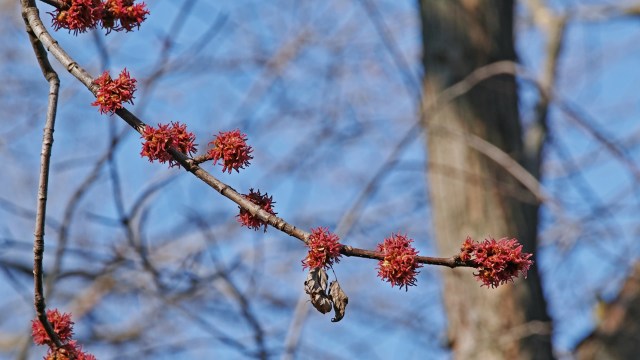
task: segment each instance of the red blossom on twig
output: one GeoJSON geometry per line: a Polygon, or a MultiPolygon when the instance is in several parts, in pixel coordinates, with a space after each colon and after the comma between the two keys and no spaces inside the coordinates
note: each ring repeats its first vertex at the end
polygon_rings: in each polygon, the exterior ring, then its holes
{"type": "Polygon", "coordinates": [[[141,156],[148,157],[150,162],[157,160],[161,163],[169,162],[169,167],[180,166],[167,151],[170,146],[183,153],[189,156],[196,152],[195,137],[193,133],[187,131],[186,124],[180,124],[180,122],[172,122],[167,125],[158,124],[157,129],[147,125],[143,131],[141,138],[145,140],[142,145],[141,156]]]}
{"type": "Polygon", "coordinates": [[[218,161],[222,160],[223,168],[223,172],[231,173],[232,169],[237,171],[251,164],[249,160],[253,159],[253,156],[249,154],[254,150],[246,143],[247,138],[246,134],[241,133],[239,129],[232,131],[220,132],[209,145],[213,145],[213,148],[209,149],[208,155],[216,165],[218,161]]]}
{"type": "Polygon", "coordinates": [[[93,82],[99,86],[96,95],[96,101],[91,104],[94,106],[99,106],[100,113],[112,113],[121,108],[124,101],[133,104],[133,95],[136,90],[136,79],[131,78],[129,73],[125,67],[121,72],[118,78],[114,80],[111,78],[108,71],[106,71],[93,82]]]}
{"type": "Polygon", "coordinates": [[[416,271],[423,266],[415,260],[418,253],[411,245],[413,240],[403,235],[397,234],[392,234],[391,238],[386,238],[383,243],[377,245],[377,251],[383,253],[384,259],[379,261],[378,268],[378,276],[391,283],[392,287],[397,285],[402,289],[403,285],[407,291],[409,286],[416,286],[416,275],[420,272],[416,271]]]}
{"type": "Polygon", "coordinates": [[[497,241],[494,238],[486,239],[481,243],[475,242],[468,236],[461,248],[460,259],[464,261],[471,261],[477,265],[478,272],[473,275],[484,284],[480,285],[495,288],[512,280],[521,274],[526,278],[528,269],[532,265],[533,261],[528,259],[533,255],[531,254],[522,252],[522,245],[515,239],[503,238],[497,241]]]}
{"type": "Polygon", "coordinates": [[[47,318],[63,345],[58,348],[49,337],[41,322],[37,319],[32,320],[32,336],[35,344],[40,345],[48,345],[49,349],[44,359],[47,360],[64,360],[68,359],[83,360],[95,360],[94,356],[88,353],[83,352],[81,347],[76,341],[72,340],[74,323],[71,319],[71,314],[65,313],[61,313],[56,309],[52,310],[47,310],[47,318]]]}
{"type": "Polygon", "coordinates": [[[86,32],[89,29],[95,28],[101,19],[103,10],[103,3],[99,0],[63,0],[68,6],[63,9],[57,9],[52,13],[48,13],[53,16],[52,21],[52,26],[56,31],[62,28],[67,29],[74,32],[74,34],[86,32]]]}
{"type": "MultiPolygon", "coordinates": [[[[73,323],[71,320],[71,314],[65,313],[61,313],[56,309],[52,310],[47,310],[47,319],[62,342],[67,342],[73,337],[73,323]]],[[[32,321],[32,336],[36,345],[44,345],[53,344],[51,341],[42,324],[37,318],[32,321]]]]}
{"type": "MultiPolygon", "coordinates": [[[[264,210],[272,215],[276,215],[273,209],[273,204],[275,203],[272,199],[267,193],[261,195],[260,191],[254,192],[254,190],[250,188],[250,193],[243,195],[244,197],[264,210]]],[[[251,215],[247,210],[240,208],[240,212],[237,216],[238,220],[242,225],[257,231],[262,226],[264,226],[264,231],[266,231],[268,224],[257,217],[251,215]]]]}
{"type": "Polygon", "coordinates": [[[73,31],[75,35],[86,32],[89,29],[93,29],[100,23],[103,28],[107,30],[107,34],[113,30],[118,31],[124,30],[128,32],[140,27],[141,23],[146,20],[147,15],[150,13],[144,2],[138,4],[134,4],[134,0],[106,0],[104,3],[100,0],[61,0],[67,5],[52,12],[52,25],[56,31],[62,28],[73,31]]]}
{"type": "Polygon", "coordinates": [[[307,245],[309,249],[307,257],[302,261],[303,269],[309,268],[313,269],[322,267],[327,269],[335,263],[339,262],[340,250],[342,246],[339,242],[339,237],[328,230],[327,228],[317,227],[311,231],[307,245]]]}
{"type": "Polygon", "coordinates": [[[104,5],[104,12],[102,18],[102,27],[107,29],[107,35],[111,30],[120,31],[124,30],[128,32],[132,31],[134,27],[139,28],[141,24],[149,13],[144,2],[138,4],[134,4],[134,0],[107,0],[104,5]]]}
{"type": "Polygon", "coordinates": [[[89,353],[83,352],[81,346],[77,342],[72,340],[62,346],[58,348],[50,347],[44,359],[47,360],[96,360],[95,356],[89,353]]]}

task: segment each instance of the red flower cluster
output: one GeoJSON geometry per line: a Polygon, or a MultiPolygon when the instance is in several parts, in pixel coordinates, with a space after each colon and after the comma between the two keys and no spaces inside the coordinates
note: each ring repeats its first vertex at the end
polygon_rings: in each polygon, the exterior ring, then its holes
{"type": "Polygon", "coordinates": [[[90,29],[95,29],[100,22],[103,28],[107,29],[107,33],[113,30],[118,31],[132,31],[134,27],[139,27],[149,13],[144,2],[139,4],[134,4],[134,0],[107,0],[103,2],[100,0],[61,0],[67,5],[57,9],[52,13],[49,13],[53,16],[52,25],[56,31],[62,28],[75,32],[73,34],[83,33],[90,29]]]}
{"type": "Polygon", "coordinates": [[[309,249],[307,257],[302,261],[303,269],[308,268],[313,269],[322,267],[326,269],[332,266],[334,262],[338,264],[340,255],[340,250],[342,246],[339,242],[339,237],[331,232],[326,228],[319,227],[312,230],[307,245],[309,249]]]}
{"type": "Polygon", "coordinates": [[[149,13],[145,3],[134,4],[134,0],[107,0],[104,5],[104,12],[102,20],[102,27],[106,29],[108,34],[111,30],[119,31],[124,30],[128,32],[132,31],[134,27],[139,28],[140,24],[144,21],[149,13]]]}
{"type": "Polygon", "coordinates": [[[520,273],[526,278],[527,272],[533,261],[528,259],[533,255],[531,254],[522,252],[522,247],[516,239],[503,238],[497,241],[492,238],[481,243],[475,242],[468,236],[461,248],[460,259],[464,261],[471,261],[477,265],[478,272],[473,274],[478,280],[482,282],[484,286],[495,288],[512,280],[520,273]]]}
{"type": "Polygon", "coordinates": [[[52,23],[53,28],[57,31],[61,28],[67,29],[77,35],[78,32],[83,33],[90,29],[95,28],[102,17],[103,11],[103,5],[100,0],[63,0],[69,6],[65,9],[56,9],[53,13],[49,13],[53,16],[52,23]]]}
{"type": "Polygon", "coordinates": [[[383,253],[384,259],[379,262],[378,268],[378,276],[391,283],[392,287],[397,285],[402,289],[403,285],[407,291],[409,286],[416,286],[416,275],[420,272],[416,271],[423,266],[415,260],[418,253],[411,245],[413,240],[403,235],[393,234],[390,238],[386,238],[383,243],[377,245],[377,251],[383,253]]]}
{"type": "Polygon", "coordinates": [[[43,360],[96,360],[95,356],[91,354],[82,351],[82,346],[76,343],[78,342],[72,340],[60,347],[55,349],[51,346],[43,360]]]}
{"type": "Polygon", "coordinates": [[[208,150],[208,155],[214,162],[214,166],[220,160],[222,160],[223,166],[223,172],[231,173],[232,169],[238,172],[240,169],[250,165],[249,159],[250,160],[254,158],[250,154],[253,150],[246,142],[247,138],[246,134],[241,133],[239,129],[232,131],[220,132],[210,144],[214,147],[208,150]]]}
{"type": "Polygon", "coordinates": [[[169,167],[180,166],[167,151],[170,146],[183,153],[189,156],[196,152],[195,137],[193,133],[187,131],[186,124],[180,124],[180,122],[172,122],[168,125],[163,125],[159,124],[157,129],[147,125],[143,131],[142,137],[145,141],[142,145],[141,157],[148,157],[150,162],[157,160],[161,163],[169,162],[169,167]]]}
{"type": "Polygon", "coordinates": [[[93,82],[98,85],[96,97],[96,101],[90,105],[99,106],[100,113],[112,113],[121,108],[124,101],[133,104],[133,95],[136,89],[136,79],[131,78],[129,73],[125,67],[121,72],[118,78],[114,80],[111,78],[108,71],[106,71],[93,82]]]}
{"type": "MultiPolygon", "coordinates": [[[[278,213],[275,213],[272,205],[276,202],[273,202],[272,197],[269,197],[267,193],[261,195],[260,191],[254,192],[254,190],[250,188],[250,193],[243,195],[244,197],[260,207],[267,212],[275,216],[278,213]]],[[[257,231],[262,226],[264,226],[264,231],[266,231],[268,224],[256,217],[251,215],[246,209],[240,208],[240,212],[237,216],[238,220],[242,225],[257,231]]]]}
{"type": "Polygon", "coordinates": [[[81,346],[76,341],[72,340],[73,332],[73,323],[71,320],[71,314],[65,313],[61,313],[56,309],[47,311],[47,318],[63,345],[57,348],[48,336],[41,322],[37,319],[32,320],[32,336],[36,345],[48,345],[49,349],[44,359],[47,360],[64,360],[68,359],[83,360],[95,360],[94,356],[88,353],[83,352],[81,346]]]}
{"type": "MultiPolygon", "coordinates": [[[[62,314],[56,309],[52,310],[47,310],[47,318],[56,333],[62,342],[67,342],[72,339],[73,333],[73,323],[71,320],[71,314],[63,313],[62,314]]],[[[44,328],[39,320],[37,319],[32,320],[32,336],[36,345],[53,345],[53,342],[49,338],[44,328]]]]}

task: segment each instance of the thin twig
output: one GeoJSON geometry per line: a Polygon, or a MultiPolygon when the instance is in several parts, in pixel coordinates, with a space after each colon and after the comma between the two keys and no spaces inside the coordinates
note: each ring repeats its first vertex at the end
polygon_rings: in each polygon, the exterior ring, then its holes
{"type": "MultiPolygon", "coordinates": [[[[449,258],[438,257],[418,256],[415,257],[416,262],[424,264],[444,266],[452,268],[461,267],[477,267],[477,264],[472,261],[462,261],[457,255],[449,258]]],[[[377,260],[384,260],[385,256],[380,252],[350,247],[352,246],[342,246],[340,253],[346,256],[352,256],[377,260]]]]}
{"type": "Polygon", "coordinates": [[[46,305],[43,287],[43,267],[46,208],[48,189],[48,181],[50,166],[51,149],[54,141],[53,136],[57,109],[58,93],[60,82],[57,74],[52,67],[48,60],[47,53],[45,49],[34,33],[26,16],[26,10],[29,5],[34,5],[32,1],[22,0],[23,13],[26,29],[36,57],[43,74],[49,85],[49,96],[41,150],[41,159],[34,236],[34,245],[33,249],[34,255],[33,273],[34,279],[34,304],[37,316],[51,341],[58,347],[63,346],[61,341],[48,320],[46,312],[46,305]]]}
{"type": "Polygon", "coordinates": [[[58,9],[64,10],[69,8],[69,4],[67,3],[63,0],[39,0],[54,7],[58,9]]]}

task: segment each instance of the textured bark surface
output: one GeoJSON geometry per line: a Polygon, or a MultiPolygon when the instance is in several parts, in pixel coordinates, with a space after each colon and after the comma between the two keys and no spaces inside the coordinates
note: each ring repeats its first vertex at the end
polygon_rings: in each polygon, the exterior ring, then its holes
{"type": "MultiPolygon", "coordinates": [[[[534,252],[538,217],[538,205],[501,167],[466,145],[463,139],[444,128],[472,133],[496,145],[519,161],[534,174],[538,174],[540,147],[530,154],[523,153],[521,128],[518,113],[517,87],[513,77],[505,75],[487,80],[436,113],[427,114],[423,117],[427,132],[427,147],[429,163],[429,184],[437,243],[442,254],[456,254],[467,235],[481,241],[485,236],[502,237],[517,237],[529,252],[534,252]]],[[[536,269],[531,268],[528,280],[494,289],[481,288],[468,269],[444,270],[444,300],[448,317],[450,345],[456,359],[551,359],[550,324],[536,269]]],[[[460,80],[479,67],[501,60],[516,60],[513,33],[513,1],[468,0],[444,1],[421,0],[421,13],[423,28],[425,76],[424,81],[425,97],[433,96],[460,80]]]]}
{"type": "Polygon", "coordinates": [[[609,303],[603,305],[599,312],[599,322],[595,330],[584,340],[578,346],[576,350],[576,358],[580,360],[622,360],[638,358],[640,346],[640,263],[634,267],[632,274],[628,277],[616,299],[609,303]]]}

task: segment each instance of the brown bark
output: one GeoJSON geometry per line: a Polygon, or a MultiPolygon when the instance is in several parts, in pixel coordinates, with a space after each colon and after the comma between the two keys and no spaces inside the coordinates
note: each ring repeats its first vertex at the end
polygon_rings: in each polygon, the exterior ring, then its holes
{"type": "MultiPolygon", "coordinates": [[[[539,158],[543,142],[529,154],[524,153],[518,109],[517,87],[513,76],[501,75],[482,82],[467,93],[435,112],[424,114],[429,165],[428,176],[436,240],[440,251],[445,254],[456,253],[467,235],[481,241],[484,236],[519,238],[528,252],[534,252],[538,217],[538,206],[524,189],[515,198],[512,190],[520,185],[498,165],[466,145],[463,138],[454,133],[469,132],[489,141],[519,161],[534,175],[539,175],[539,158]]],[[[494,289],[481,288],[468,269],[444,270],[444,300],[448,318],[450,343],[455,359],[548,359],[553,357],[550,342],[550,323],[536,268],[531,268],[528,280],[494,289]]],[[[513,33],[513,2],[482,0],[420,0],[423,28],[425,77],[424,94],[428,97],[434,96],[480,67],[501,60],[515,60],[513,33]]]]}

